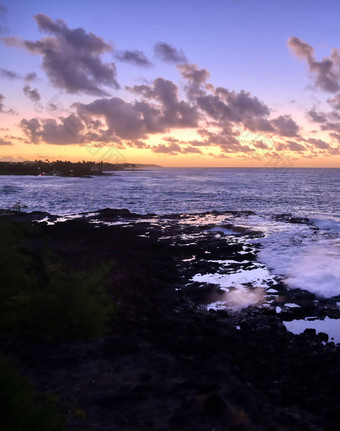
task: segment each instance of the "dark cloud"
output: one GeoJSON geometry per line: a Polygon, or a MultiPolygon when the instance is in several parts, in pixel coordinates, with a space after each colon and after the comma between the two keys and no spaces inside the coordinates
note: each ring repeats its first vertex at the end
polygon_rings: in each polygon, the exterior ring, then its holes
{"type": "Polygon", "coordinates": [[[23,76],[22,75],[10,70],[2,68],[0,68],[0,77],[3,77],[12,80],[18,79],[22,79],[23,78],[26,82],[30,82],[36,80],[37,78],[37,74],[33,72],[31,73],[29,73],[23,76]]]}
{"type": "Polygon", "coordinates": [[[136,148],[141,149],[149,149],[150,147],[151,146],[142,141],[137,140],[135,141],[126,141],[125,143],[127,146],[136,148]]]}
{"type": "Polygon", "coordinates": [[[312,138],[307,141],[310,143],[315,147],[319,149],[329,149],[330,147],[330,145],[326,142],[322,140],[318,139],[314,139],[312,138]]]}
{"type": "Polygon", "coordinates": [[[332,108],[336,110],[340,110],[340,94],[338,94],[332,98],[327,100],[327,102],[332,108]]]}
{"type": "MultiPolygon", "coordinates": [[[[156,147],[152,147],[154,152],[168,153],[173,154],[181,152],[182,154],[186,154],[190,153],[195,154],[202,154],[201,150],[193,145],[191,145],[193,141],[183,141],[178,139],[171,136],[166,136],[161,139],[166,142],[167,145],[161,144],[156,147]]],[[[204,147],[208,144],[204,143],[204,147]]]]}
{"type": "Polygon", "coordinates": [[[268,146],[262,141],[256,141],[258,142],[254,142],[253,144],[255,148],[268,150],[268,146]]]}
{"type": "Polygon", "coordinates": [[[207,129],[200,129],[199,133],[204,139],[206,146],[215,146],[220,148],[223,152],[230,153],[239,152],[243,153],[247,153],[253,151],[253,149],[247,145],[242,145],[239,140],[237,135],[230,127],[226,127],[218,132],[212,132],[207,129]]]}
{"type": "Polygon", "coordinates": [[[178,50],[172,46],[168,44],[163,42],[158,42],[154,47],[154,51],[156,56],[160,59],[166,62],[178,64],[179,63],[185,63],[187,60],[182,50],[178,50]]]}
{"type": "Polygon", "coordinates": [[[34,118],[33,118],[29,120],[23,119],[21,120],[20,125],[23,131],[30,141],[32,143],[38,143],[40,136],[39,134],[41,129],[41,125],[38,119],[34,118]]]}
{"type": "Polygon", "coordinates": [[[154,153],[160,153],[172,155],[175,155],[182,152],[181,146],[176,143],[172,143],[168,144],[160,144],[151,148],[154,153]]]}
{"type": "Polygon", "coordinates": [[[0,33],[3,33],[8,31],[9,30],[7,26],[6,27],[7,13],[7,8],[0,4],[0,33]]]}
{"type": "Polygon", "coordinates": [[[229,122],[239,123],[252,130],[260,130],[271,131],[273,128],[266,118],[270,112],[267,106],[257,98],[250,95],[250,93],[243,91],[236,93],[223,88],[217,88],[215,93],[197,97],[197,104],[203,111],[222,126],[229,122]]]}
{"type": "Polygon", "coordinates": [[[84,125],[79,117],[78,117],[73,114],[67,117],[61,117],[58,121],[54,119],[46,119],[40,120],[36,118],[29,120],[23,119],[20,124],[22,129],[29,140],[29,143],[33,143],[37,144],[43,142],[50,144],[64,145],[80,143],[84,142],[82,132],[84,129],[84,125]]]}
{"type": "Polygon", "coordinates": [[[0,146],[10,146],[14,144],[10,141],[2,138],[0,138],[0,146]]]}
{"type": "Polygon", "coordinates": [[[271,119],[271,123],[275,129],[277,134],[281,136],[289,137],[293,137],[298,136],[299,128],[299,127],[291,117],[290,115],[282,115],[272,120],[271,119]]]}
{"type": "Polygon", "coordinates": [[[131,51],[127,50],[125,51],[120,51],[116,53],[116,57],[119,61],[126,62],[140,66],[145,66],[147,67],[152,65],[152,64],[142,51],[136,50],[131,51]]]}
{"type": "Polygon", "coordinates": [[[190,153],[191,154],[202,154],[202,152],[199,148],[192,146],[187,146],[182,149],[182,153],[186,154],[190,153]]]}
{"type": "Polygon", "coordinates": [[[184,63],[177,66],[182,76],[187,80],[188,84],[186,87],[186,91],[190,100],[200,95],[203,95],[203,87],[205,87],[210,74],[207,69],[200,69],[197,65],[193,64],[184,63]]]}
{"type": "Polygon", "coordinates": [[[245,119],[243,123],[245,127],[249,130],[253,132],[275,132],[275,130],[271,123],[267,118],[256,117],[254,118],[249,118],[245,119]]]}
{"type": "Polygon", "coordinates": [[[340,134],[340,122],[335,122],[329,121],[323,124],[322,123],[321,129],[323,130],[339,132],[340,134]]]}
{"type": "Polygon", "coordinates": [[[27,41],[23,41],[13,38],[3,38],[4,42],[9,46],[24,47],[33,54],[41,55],[43,58],[43,66],[53,85],[70,93],[80,93],[82,92],[94,95],[104,95],[109,94],[102,87],[118,88],[119,86],[116,80],[116,68],[114,63],[103,63],[101,59],[101,55],[112,50],[111,46],[104,42],[104,40],[92,33],[87,33],[83,28],[69,29],[62,20],[53,21],[48,16],[40,14],[35,16],[35,18],[40,30],[52,35],[41,39],[35,42],[27,41]]]}
{"type": "Polygon", "coordinates": [[[191,141],[188,141],[188,142],[191,146],[198,147],[202,147],[207,146],[207,142],[195,140],[191,141]]]}
{"type": "Polygon", "coordinates": [[[338,133],[330,133],[330,136],[340,142],[340,134],[338,133]]]}
{"type": "MultiPolygon", "coordinates": [[[[298,137],[299,127],[289,114],[270,119],[271,111],[266,104],[246,91],[235,92],[223,87],[216,88],[208,82],[210,72],[193,64],[185,62],[176,66],[184,80],[185,91],[180,91],[174,82],[159,77],[150,84],[144,84],[126,88],[131,94],[133,100],[116,97],[101,97],[89,103],[77,103],[72,106],[74,113],[63,117],[64,108],[60,110],[54,100],[49,119],[23,119],[20,125],[30,143],[70,144],[102,146],[114,143],[118,147],[148,148],[156,153],[171,154],[200,154],[213,146],[226,154],[238,153],[249,157],[259,149],[272,150],[265,143],[265,138],[262,134],[269,133],[291,138],[298,137]],[[187,129],[193,127],[200,136],[197,140],[182,141],[166,135],[157,146],[151,146],[145,141],[150,135],[170,133],[173,129],[187,129]],[[252,132],[258,132],[253,144],[242,138],[241,133],[246,129],[252,132]]],[[[43,56],[43,64],[54,84],[71,92],[84,91],[90,93],[88,83],[79,85],[82,80],[79,75],[88,79],[89,69],[84,72],[84,63],[98,66],[98,62],[104,69],[108,66],[100,62],[101,54],[108,51],[108,46],[102,39],[81,29],[70,30],[62,20],[53,21],[44,15],[38,15],[36,19],[41,30],[53,34],[36,42],[23,41],[27,49],[43,56]],[[60,60],[66,61],[73,52],[76,58],[71,60],[75,67],[59,74],[60,60]],[[73,83],[71,79],[75,79],[78,87],[73,83]]],[[[175,63],[186,61],[181,52],[166,44],[156,44],[155,50],[158,56],[175,63]]],[[[120,60],[145,65],[149,61],[141,51],[120,51],[116,55],[120,60]]],[[[27,84],[24,88],[25,95],[35,102],[39,102],[40,97],[38,91],[27,84]]],[[[91,82],[95,87],[93,95],[97,91],[103,93],[102,87],[107,84],[91,72],[91,82]]],[[[283,144],[285,149],[289,148],[293,151],[303,151],[306,147],[294,141],[283,144]]],[[[10,44],[20,43],[11,39],[10,44]]]]}
{"type": "Polygon", "coordinates": [[[101,117],[105,119],[105,123],[108,135],[113,137],[115,136],[124,139],[141,139],[146,138],[149,134],[156,133],[166,132],[173,128],[189,128],[198,126],[199,115],[196,108],[189,103],[178,99],[178,88],[173,82],[159,78],[154,81],[153,85],[149,86],[145,85],[136,86],[128,89],[133,93],[144,98],[142,101],[127,102],[120,98],[104,99],[99,99],[89,104],[77,104],[78,114],[83,116],[86,120],[93,117],[101,117]]]}
{"type": "Polygon", "coordinates": [[[287,146],[290,151],[299,152],[305,151],[306,149],[303,145],[298,143],[294,141],[287,141],[287,146]]]}
{"type": "Polygon", "coordinates": [[[37,89],[30,89],[32,88],[28,85],[25,85],[23,89],[24,95],[33,102],[39,102],[41,99],[40,95],[37,89]]]}
{"type": "Polygon", "coordinates": [[[1,94],[0,95],[0,113],[11,114],[15,115],[15,111],[12,109],[5,109],[4,102],[5,97],[1,94]]]}
{"type": "Polygon", "coordinates": [[[316,61],[314,50],[312,46],[297,37],[291,37],[288,41],[289,48],[301,59],[306,60],[309,68],[309,71],[313,78],[316,86],[325,91],[333,93],[340,89],[340,51],[334,48],[331,53],[330,57],[325,58],[320,61],[316,61]]]}
{"type": "Polygon", "coordinates": [[[27,73],[24,78],[26,82],[30,82],[34,81],[38,79],[37,74],[34,72],[30,72],[32,73],[27,73]]]}
{"type": "Polygon", "coordinates": [[[307,112],[307,116],[311,121],[319,123],[323,123],[327,122],[327,116],[326,114],[322,112],[318,112],[317,110],[313,109],[312,109],[307,112]]]}
{"type": "Polygon", "coordinates": [[[21,76],[15,72],[13,71],[8,70],[3,68],[0,68],[0,76],[6,78],[13,80],[11,79],[17,79],[21,78],[21,76]]]}
{"type": "Polygon", "coordinates": [[[146,138],[149,133],[155,133],[165,131],[160,122],[160,112],[146,103],[140,102],[129,103],[120,98],[115,97],[110,99],[99,99],[89,104],[78,104],[77,109],[78,113],[85,121],[88,128],[100,133],[104,139],[114,139],[118,138],[130,140],[146,138]],[[101,129],[106,132],[100,132],[98,125],[91,123],[94,118],[102,118],[105,124],[101,129]]]}
{"type": "Polygon", "coordinates": [[[204,69],[200,69],[196,64],[191,64],[186,63],[182,64],[177,66],[177,67],[180,71],[183,77],[188,80],[199,86],[200,85],[204,84],[210,76],[210,74],[208,70],[204,69]]]}

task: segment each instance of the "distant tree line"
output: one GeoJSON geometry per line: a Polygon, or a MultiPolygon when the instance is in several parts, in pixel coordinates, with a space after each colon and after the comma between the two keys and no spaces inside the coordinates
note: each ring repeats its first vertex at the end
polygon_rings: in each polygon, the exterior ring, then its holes
{"type": "Polygon", "coordinates": [[[8,162],[0,161],[0,175],[44,175],[67,176],[83,176],[104,175],[106,171],[118,171],[131,169],[135,169],[138,165],[130,163],[125,163],[117,164],[105,162],[92,162],[84,161],[80,162],[60,161],[37,160],[33,162],[8,162]]]}

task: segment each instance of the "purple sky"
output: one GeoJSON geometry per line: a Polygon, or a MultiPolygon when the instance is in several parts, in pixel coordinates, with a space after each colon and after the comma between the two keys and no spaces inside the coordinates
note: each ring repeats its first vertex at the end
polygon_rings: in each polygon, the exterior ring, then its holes
{"type": "Polygon", "coordinates": [[[209,166],[340,166],[340,45],[338,23],[340,4],[335,1],[225,1],[175,0],[75,1],[17,0],[13,2],[0,0],[0,157],[4,160],[47,158],[78,159],[109,158],[116,152],[121,160],[136,162],[152,162],[166,165],[209,166]]]}

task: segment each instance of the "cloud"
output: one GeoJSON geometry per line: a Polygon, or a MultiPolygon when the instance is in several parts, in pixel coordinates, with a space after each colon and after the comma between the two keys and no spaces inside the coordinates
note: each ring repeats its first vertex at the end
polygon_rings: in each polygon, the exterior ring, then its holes
{"type": "Polygon", "coordinates": [[[306,60],[309,68],[309,71],[314,80],[315,85],[325,91],[333,93],[338,91],[340,88],[340,51],[335,48],[332,51],[330,57],[326,57],[320,61],[316,61],[314,50],[312,46],[295,36],[288,39],[288,47],[302,60],[306,60]]]}
{"type": "Polygon", "coordinates": [[[0,146],[10,146],[14,144],[10,141],[2,138],[0,138],[0,146]]]}
{"type": "Polygon", "coordinates": [[[0,4],[0,33],[3,33],[8,31],[8,28],[5,23],[6,23],[7,17],[7,8],[0,4]]]}
{"type": "Polygon", "coordinates": [[[210,75],[209,71],[205,69],[201,69],[195,64],[191,64],[185,63],[177,66],[183,77],[188,80],[197,85],[201,85],[205,83],[209,77],[210,75]]]}
{"type": "Polygon", "coordinates": [[[125,143],[127,146],[136,148],[141,149],[149,149],[150,147],[151,146],[142,141],[137,140],[135,141],[126,141],[125,143]]]}
{"type": "MultiPolygon", "coordinates": [[[[44,143],[60,145],[87,144],[102,146],[114,144],[120,148],[128,147],[150,149],[154,152],[173,155],[178,154],[198,154],[208,153],[211,148],[219,149],[223,154],[237,153],[241,156],[250,157],[260,149],[270,152],[275,148],[266,144],[266,133],[289,138],[299,137],[299,126],[290,115],[282,115],[271,119],[271,110],[263,101],[245,90],[237,92],[221,87],[216,88],[208,81],[210,77],[209,71],[194,64],[187,63],[183,53],[164,43],[157,44],[155,48],[156,55],[166,61],[177,63],[177,68],[184,82],[184,91],[180,90],[174,82],[160,77],[151,82],[124,88],[130,92],[129,97],[125,99],[118,97],[103,97],[108,83],[100,79],[89,66],[112,70],[108,64],[103,64],[100,55],[112,49],[102,39],[82,29],[70,30],[62,20],[54,21],[44,15],[38,15],[36,19],[40,29],[51,35],[36,42],[20,41],[6,38],[6,43],[23,46],[31,52],[43,56],[43,65],[55,85],[70,92],[82,92],[101,95],[90,103],[78,102],[72,105],[73,114],[68,114],[61,104],[61,109],[57,106],[58,96],[51,103],[50,118],[24,118],[21,122],[21,127],[29,143],[44,143]],[[146,141],[151,135],[166,134],[177,129],[194,129],[199,136],[197,140],[183,141],[165,136],[158,145],[152,146],[146,141]],[[61,70],[61,60],[67,62],[71,56],[72,69],[61,70]],[[242,134],[246,129],[253,138],[256,131],[257,135],[254,139],[242,139],[242,134]]],[[[142,51],[120,51],[115,54],[118,59],[143,66],[150,63],[142,51]]],[[[24,94],[33,102],[38,103],[40,99],[39,92],[28,83],[37,78],[33,73],[25,76],[24,94]]],[[[281,148],[298,152],[306,150],[305,146],[294,141],[287,141],[281,148]]]]}
{"type": "Polygon", "coordinates": [[[1,94],[0,95],[0,113],[11,114],[15,115],[15,111],[12,109],[6,110],[3,102],[4,102],[5,97],[1,94]]]}
{"type": "Polygon", "coordinates": [[[128,89],[137,96],[141,96],[144,100],[136,100],[132,102],[127,102],[120,98],[115,97],[110,99],[98,99],[91,103],[87,104],[78,104],[77,109],[78,113],[85,121],[88,125],[91,118],[103,118],[105,125],[105,134],[111,138],[132,139],[141,139],[145,138],[150,134],[166,132],[173,128],[186,128],[197,127],[199,116],[196,108],[189,103],[178,99],[178,87],[171,81],[165,80],[162,78],[157,78],[150,87],[146,85],[136,86],[128,89]]]}
{"type": "Polygon", "coordinates": [[[332,122],[330,121],[323,124],[322,123],[321,129],[324,130],[329,130],[333,131],[338,132],[340,133],[340,122],[332,122]]]}
{"type": "Polygon", "coordinates": [[[241,144],[241,142],[239,141],[237,133],[230,128],[226,127],[218,132],[212,132],[207,129],[200,129],[199,133],[204,139],[206,146],[215,146],[220,148],[223,152],[228,153],[248,153],[254,150],[250,146],[241,144]]]}
{"type": "Polygon", "coordinates": [[[5,45],[9,47],[13,47],[18,48],[25,49],[25,41],[19,38],[11,36],[7,36],[9,37],[2,37],[2,40],[5,45]]]}
{"type": "Polygon", "coordinates": [[[324,141],[323,140],[310,138],[308,141],[310,143],[315,147],[319,149],[329,149],[330,147],[330,145],[324,141]]]}
{"type": "Polygon", "coordinates": [[[35,118],[33,118],[29,120],[23,119],[21,120],[20,125],[25,134],[29,139],[32,143],[38,143],[39,139],[40,139],[39,132],[41,128],[41,126],[39,120],[35,118]]]}
{"type": "Polygon", "coordinates": [[[174,63],[176,64],[181,63],[185,63],[187,60],[185,55],[182,50],[179,50],[168,44],[163,42],[158,42],[154,47],[154,52],[156,56],[157,57],[161,60],[170,63],[174,63]]]}
{"type": "Polygon", "coordinates": [[[41,99],[40,95],[37,89],[30,89],[32,88],[28,85],[25,85],[23,89],[24,95],[33,102],[39,102],[41,99]]]}
{"type": "Polygon", "coordinates": [[[0,76],[11,80],[13,79],[17,79],[21,78],[21,76],[15,72],[2,68],[0,68],[0,76]]]}
{"type": "Polygon", "coordinates": [[[192,154],[202,154],[202,152],[199,148],[192,146],[187,146],[182,149],[182,153],[186,154],[190,153],[190,154],[194,153],[192,154]]]}
{"type": "Polygon", "coordinates": [[[0,68],[0,77],[3,77],[11,80],[20,79],[24,78],[24,81],[29,82],[33,81],[37,79],[37,75],[35,72],[27,73],[26,75],[22,76],[22,75],[10,70],[2,68],[0,68]]]}
{"type": "Polygon", "coordinates": [[[290,115],[283,115],[271,120],[271,123],[277,131],[275,132],[281,136],[289,137],[293,137],[298,136],[299,128],[299,127],[291,117],[290,115]]]}
{"type": "MultiPolygon", "coordinates": [[[[192,145],[193,143],[197,143],[197,141],[183,141],[178,139],[171,136],[166,136],[161,139],[167,143],[166,145],[162,144],[156,147],[156,152],[168,153],[175,154],[176,152],[180,152],[183,154],[189,154],[187,153],[196,154],[202,154],[202,151],[196,146],[192,145]]],[[[207,143],[200,142],[204,147],[207,143]]]]}
{"type": "Polygon", "coordinates": [[[217,88],[214,94],[207,94],[197,97],[197,103],[201,110],[207,114],[218,123],[221,127],[225,126],[226,122],[234,122],[244,126],[252,130],[261,130],[270,131],[274,130],[273,128],[266,118],[268,117],[270,112],[268,107],[256,97],[251,96],[248,92],[242,91],[238,93],[222,88],[217,88]]]}
{"type": "Polygon", "coordinates": [[[22,129],[29,140],[29,143],[33,143],[37,144],[42,141],[49,144],[63,145],[84,143],[84,140],[81,132],[84,130],[84,126],[81,120],[73,114],[72,114],[67,117],[61,117],[58,121],[54,119],[46,119],[40,120],[36,118],[29,120],[23,119],[20,124],[22,129]]]}
{"type": "Polygon", "coordinates": [[[305,151],[306,149],[303,145],[298,143],[294,141],[287,141],[287,146],[290,151],[299,152],[305,151]]]}
{"type": "Polygon", "coordinates": [[[308,119],[314,122],[321,123],[325,123],[327,120],[327,116],[325,113],[317,111],[318,110],[312,109],[308,111],[307,114],[308,119]]]}
{"type": "Polygon", "coordinates": [[[327,100],[327,102],[332,108],[336,110],[340,110],[340,94],[336,94],[333,98],[327,100]]]}
{"type": "Polygon", "coordinates": [[[92,33],[87,33],[83,28],[69,29],[61,19],[54,21],[45,15],[40,14],[35,16],[36,21],[40,30],[52,35],[41,39],[35,42],[27,41],[21,41],[15,38],[2,38],[7,46],[25,47],[30,53],[42,56],[43,60],[42,64],[50,80],[55,87],[65,90],[70,93],[85,93],[93,95],[106,95],[109,93],[102,87],[119,88],[119,85],[116,79],[116,68],[114,63],[104,63],[101,59],[102,54],[112,51],[111,46],[104,42],[104,40],[92,33]]]}
{"type": "Polygon", "coordinates": [[[188,83],[186,87],[187,96],[191,99],[203,94],[203,87],[205,87],[207,79],[209,78],[210,74],[207,69],[201,69],[195,64],[191,64],[185,63],[177,65],[177,66],[182,76],[186,79],[188,83]]]}
{"type": "Polygon", "coordinates": [[[136,50],[131,51],[127,50],[125,51],[120,51],[116,53],[116,57],[119,61],[126,62],[137,65],[138,66],[151,66],[152,64],[142,51],[136,50]]]}
{"type": "Polygon", "coordinates": [[[38,79],[37,74],[34,72],[30,72],[32,73],[27,73],[24,78],[26,82],[30,82],[34,81],[38,79]]]}
{"type": "Polygon", "coordinates": [[[168,144],[160,144],[151,148],[154,153],[160,153],[172,155],[176,155],[177,153],[181,153],[182,149],[181,149],[180,145],[179,145],[175,143],[172,143],[168,144]]]}
{"type": "Polygon", "coordinates": [[[268,150],[268,146],[262,141],[256,141],[258,142],[254,142],[253,144],[255,148],[268,150]]]}
{"type": "Polygon", "coordinates": [[[191,141],[186,142],[192,146],[197,147],[202,147],[207,146],[207,143],[205,141],[193,140],[191,141]]]}

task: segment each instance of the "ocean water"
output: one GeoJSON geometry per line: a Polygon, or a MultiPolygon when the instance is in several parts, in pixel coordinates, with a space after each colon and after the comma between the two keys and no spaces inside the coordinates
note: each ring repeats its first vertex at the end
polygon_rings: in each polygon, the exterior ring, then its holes
{"type": "MultiPolygon", "coordinates": [[[[321,296],[331,297],[340,295],[340,169],[214,168],[161,168],[145,171],[117,172],[112,176],[80,178],[17,176],[0,176],[0,208],[20,208],[25,211],[39,210],[59,215],[75,214],[106,208],[125,208],[141,214],[200,213],[214,210],[221,211],[254,211],[252,215],[241,213],[233,218],[233,223],[263,232],[263,236],[252,241],[260,245],[259,260],[273,276],[280,276],[290,287],[308,290],[321,296]],[[306,217],[310,222],[294,223],[287,217],[279,216],[288,213],[295,217],[306,217]]],[[[216,227],[222,226],[220,217],[216,227]]]]}

